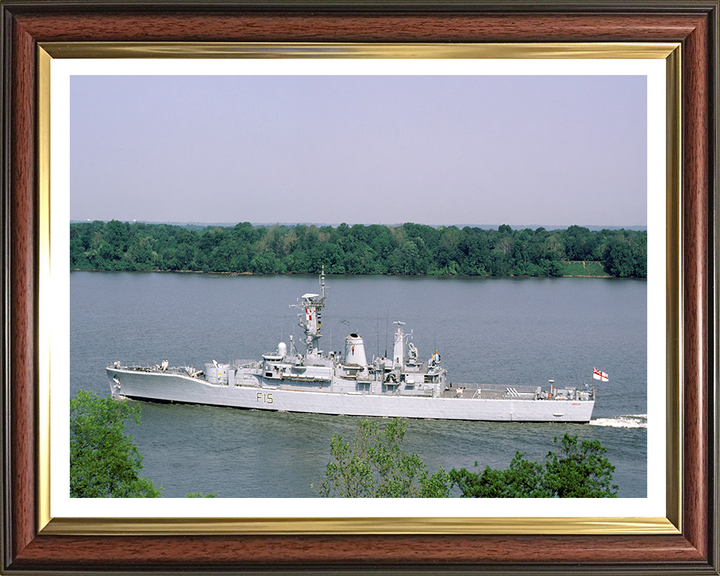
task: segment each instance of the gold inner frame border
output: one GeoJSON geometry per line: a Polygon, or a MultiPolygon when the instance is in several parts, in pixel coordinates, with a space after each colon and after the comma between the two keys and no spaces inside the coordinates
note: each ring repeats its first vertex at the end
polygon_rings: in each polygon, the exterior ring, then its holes
{"type": "Polygon", "coordinates": [[[278,535],[283,534],[524,534],[540,535],[563,534],[588,535],[681,534],[682,507],[682,329],[681,168],[681,45],[677,43],[615,42],[601,43],[404,44],[314,43],[59,42],[40,42],[37,49],[38,85],[38,153],[37,157],[39,225],[39,378],[37,402],[38,418],[38,529],[41,534],[66,535],[92,535],[143,534],[147,535],[234,534],[278,535]],[[50,85],[51,61],[55,58],[197,59],[202,58],[353,58],[556,59],[665,59],[666,66],[666,355],[666,517],[640,517],[422,518],[54,518],[50,514],[51,378],[50,324],[47,312],[52,305],[49,289],[51,259],[50,230],[52,224],[50,210],[50,85]]]}

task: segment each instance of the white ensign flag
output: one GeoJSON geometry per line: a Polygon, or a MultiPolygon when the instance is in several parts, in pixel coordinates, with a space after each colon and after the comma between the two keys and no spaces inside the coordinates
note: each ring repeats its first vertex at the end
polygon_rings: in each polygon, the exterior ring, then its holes
{"type": "Polygon", "coordinates": [[[604,382],[610,381],[609,380],[608,374],[594,368],[593,371],[593,378],[604,382]]]}

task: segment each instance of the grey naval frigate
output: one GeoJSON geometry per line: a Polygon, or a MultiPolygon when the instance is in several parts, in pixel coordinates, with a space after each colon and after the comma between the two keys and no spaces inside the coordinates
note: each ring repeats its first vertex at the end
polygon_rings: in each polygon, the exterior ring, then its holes
{"type": "Polygon", "coordinates": [[[590,422],[595,400],[595,388],[555,388],[549,380],[550,386],[521,386],[450,384],[439,354],[435,353],[422,361],[409,333],[404,332],[404,322],[396,322],[392,357],[375,357],[368,363],[363,340],[357,332],[346,336],[343,352],[324,353],[320,348],[322,310],[325,304],[325,274],[320,275],[320,294],[305,293],[295,306],[301,309],[299,324],[305,333],[304,353],[298,350],[291,335],[289,346],[281,341],[275,352],[263,355],[260,361],[209,362],[201,370],[188,366],[172,368],[166,360],[155,366],[124,366],[118,361],[107,367],[111,394],[117,398],[223,406],[250,409],[342,415],[488,421],[557,422],[590,422]]]}

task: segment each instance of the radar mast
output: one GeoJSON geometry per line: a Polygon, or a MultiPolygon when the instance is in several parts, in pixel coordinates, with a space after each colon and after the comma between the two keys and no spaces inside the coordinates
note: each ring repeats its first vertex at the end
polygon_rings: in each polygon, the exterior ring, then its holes
{"type": "Polygon", "coordinates": [[[301,308],[302,310],[298,324],[305,332],[305,341],[307,348],[307,356],[316,356],[319,350],[319,341],[322,336],[321,329],[321,311],[325,303],[325,282],[324,265],[320,277],[320,282],[321,290],[320,294],[307,293],[302,296],[301,301],[297,304],[292,304],[291,307],[301,308]]]}

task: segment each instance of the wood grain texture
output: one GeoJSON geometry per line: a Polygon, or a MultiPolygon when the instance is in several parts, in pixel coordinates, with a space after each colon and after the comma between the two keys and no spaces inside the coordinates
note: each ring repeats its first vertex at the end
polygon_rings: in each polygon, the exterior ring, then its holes
{"type": "Polygon", "coordinates": [[[446,537],[430,536],[373,536],[351,537],[336,536],[232,537],[167,537],[56,537],[40,538],[23,552],[17,566],[38,569],[64,561],[66,567],[118,567],[129,558],[148,566],[181,566],[191,564],[208,569],[220,569],[238,565],[269,566],[280,564],[344,565],[391,564],[421,565],[436,564],[468,565],[493,564],[508,562],[555,564],[574,563],[617,564],[625,562],[641,562],[686,563],[702,561],[703,557],[680,536],[668,537],[648,536],[629,539],[625,537],[459,536],[446,537]]]}
{"type": "Polygon", "coordinates": [[[708,517],[711,503],[708,388],[714,375],[709,372],[709,251],[710,197],[717,168],[708,150],[714,68],[711,47],[718,40],[710,21],[716,17],[716,7],[688,10],[678,3],[674,11],[571,13],[482,13],[481,9],[464,12],[345,13],[291,10],[274,13],[226,8],[213,13],[167,10],[101,13],[91,7],[69,9],[46,7],[43,12],[23,7],[11,14],[13,39],[12,224],[12,465],[12,569],[29,573],[36,570],[105,570],[118,569],[287,570],[316,572],[329,567],[338,571],[407,570],[442,571],[455,570],[527,571],[656,572],[718,573],[709,563],[710,539],[717,534],[708,517]],[[35,148],[35,42],[86,40],[244,41],[409,42],[576,41],[683,41],[683,148],[684,340],[684,526],[683,536],[552,537],[540,536],[388,536],[99,537],[37,536],[35,525],[35,459],[34,390],[37,376],[35,350],[36,243],[35,148]]]}
{"type": "Polygon", "coordinates": [[[13,550],[16,555],[32,541],[36,534],[34,489],[35,485],[35,405],[36,359],[35,355],[36,317],[35,297],[36,293],[36,249],[35,234],[36,224],[34,96],[34,43],[31,35],[20,33],[13,36],[13,51],[15,56],[14,79],[12,86],[13,109],[11,191],[10,214],[13,227],[10,254],[11,339],[11,409],[12,491],[16,496],[13,500],[13,550]]]}
{"type": "Polygon", "coordinates": [[[494,14],[481,17],[455,14],[351,15],[329,14],[298,15],[293,13],[267,14],[248,13],[232,17],[225,14],[194,15],[190,14],[122,14],[110,18],[106,15],[18,15],[18,25],[40,41],[126,40],[185,41],[279,41],[412,42],[589,41],[662,41],[687,37],[697,26],[700,19],[697,15],[675,17],[661,16],[643,17],[642,26],[637,26],[638,18],[627,14],[594,15],[532,14],[494,14]]]}
{"type": "Polygon", "coordinates": [[[709,433],[708,388],[709,379],[708,332],[709,317],[708,300],[710,288],[708,272],[708,230],[710,200],[708,175],[709,87],[703,80],[709,76],[708,22],[701,22],[685,42],[686,57],[683,63],[683,125],[684,181],[683,202],[684,284],[685,288],[684,311],[684,381],[687,389],[684,408],[684,418],[686,445],[683,471],[686,495],[683,505],[684,534],[703,555],[707,554],[709,544],[706,540],[708,525],[708,437],[709,433]]]}

